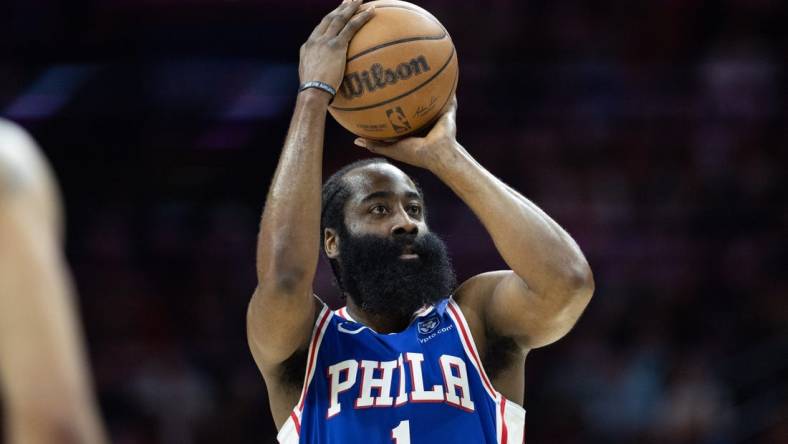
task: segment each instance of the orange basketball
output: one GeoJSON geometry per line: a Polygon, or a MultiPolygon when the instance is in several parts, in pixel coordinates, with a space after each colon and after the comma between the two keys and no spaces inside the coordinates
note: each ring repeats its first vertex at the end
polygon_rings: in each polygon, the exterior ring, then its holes
{"type": "Polygon", "coordinates": [[[434,121],[450,100],[456,88],[458,77],[458,65],[456,51],[448,32],[436,18],[424,9],[405,1],[391,0],[376,0],[363,5],[360,10],[375,6],[375,16],[356,33],[349,45],[344,80],[328,111],[344,127],[356,135],[371,139],[391,139],[410,135],[434,121]]]}

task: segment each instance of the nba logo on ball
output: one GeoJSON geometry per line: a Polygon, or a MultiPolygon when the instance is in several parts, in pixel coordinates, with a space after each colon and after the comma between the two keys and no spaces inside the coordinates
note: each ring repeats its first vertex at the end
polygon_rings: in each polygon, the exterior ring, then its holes
{"type": "Polygon", "coordinates": [[[395,108],[386,110],[387,118],[388,116],[389,121],[396,133],[405,133],[411,130],[411,127],[404,112],[402,111],[401,107],[395,107],[395,108]]]}
{"type": "Polygon", "coordinates": [[[329,111],[336,121],[349,131],[361,137],[379,140],[394,139],[413,135],[435,122],[449,103],[456,89],[458,77],[458,62],[454,45],[446,29],[432,14],[420,7],[408,2],[396,0],[375,0],[361,6],[360,10],[375,6],[375,15],[354,36],[349,43],[344,78],[337,94],[329,107],[329,111]]]}
{"type": "Polygon", "coordinates": [[[436,315],[435,315],[419,322],[418,325],[418,332],[423,335],[429,334],[435,330],[440,323],[440,318],[436,315]]]}

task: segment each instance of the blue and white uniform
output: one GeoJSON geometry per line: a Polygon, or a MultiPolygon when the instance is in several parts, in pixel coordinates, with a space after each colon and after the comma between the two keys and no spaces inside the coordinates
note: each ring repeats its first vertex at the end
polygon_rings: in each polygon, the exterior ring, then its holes
{"type": "Polygon", "coordinates": [[[306,375],[300,400],[279,432],[278,439],[281,444],[338,444],[342,443],[387,444],[483,443],[524,444],[525,426],[525,410],[496,391],[485,373],[468,326],[459,307],[451,297],[433,306],[420,310],[407,329],[399,333],[379,334],[350,317],[345,307],[333,312],[325,304],[317,319],[308,350],[306,375]]]}

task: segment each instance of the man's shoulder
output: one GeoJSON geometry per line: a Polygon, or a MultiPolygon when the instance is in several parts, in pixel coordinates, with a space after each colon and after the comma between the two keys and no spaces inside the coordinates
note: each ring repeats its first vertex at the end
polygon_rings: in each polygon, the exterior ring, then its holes
{"type": "Polygon", "coordinates": [[[475,311],[482,308],[492,294],[499,283],[507,276],[513,272],[510,270],[497,270],[478,274],[468,279],[461,284],[454,293],[452,297],[463,310],[471,310],[475,311]]]}

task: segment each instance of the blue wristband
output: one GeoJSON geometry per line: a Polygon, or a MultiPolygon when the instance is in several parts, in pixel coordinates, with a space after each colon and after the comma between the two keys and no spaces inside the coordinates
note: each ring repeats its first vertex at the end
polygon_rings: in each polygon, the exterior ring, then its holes
{"type": "Polygon", "coordinates": [[[322,90],[330,94],[332,98],[336,95],[336,90],[330,85],[324,82],[318,81],[308,81],[302,84],[301,84],[298,90],[299,93],[307,89],[314,88],[322,90]]]}

